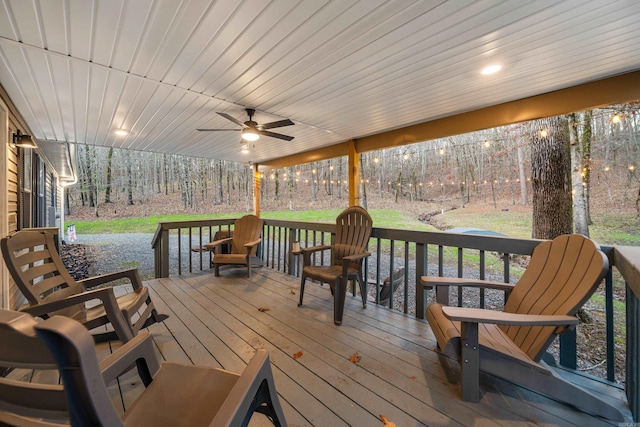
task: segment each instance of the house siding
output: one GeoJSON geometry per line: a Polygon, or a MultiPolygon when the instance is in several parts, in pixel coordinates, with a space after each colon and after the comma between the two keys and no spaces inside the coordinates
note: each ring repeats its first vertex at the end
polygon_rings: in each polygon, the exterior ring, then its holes
{"type": "MultiPolygon", "coordinates": [[[[5,168],[0,173],[0,180],[7,185],[0,190],[5,192],[4,196],[2,221],[6,221],[3,225],[0,237],[5,237],[23,228],[34,227],[59,227],[59,221],[56,217],[56,213],[62,210],[62,200],[63,189],[59,184],[56,173],[40,155],[37,150],[21,149],[7,145],[3,152],[5,168]],[[25,172],[30,172],[24,170],[25,158],[31,159],[31,190],[25,189],[25,172]]],[[[7,141],[19,129],[24,133],[30,133],[23,119],[1,86],[0,87],[0,99],[2,103],[1,107],[6,115],[6,121],[0,124],[5,129],[7,141]]],[[[1,297],[3,308],[16,309],[25,304],[26,300],[8,275],[7,269],[3,265],[0,269],[1,297]]]]}

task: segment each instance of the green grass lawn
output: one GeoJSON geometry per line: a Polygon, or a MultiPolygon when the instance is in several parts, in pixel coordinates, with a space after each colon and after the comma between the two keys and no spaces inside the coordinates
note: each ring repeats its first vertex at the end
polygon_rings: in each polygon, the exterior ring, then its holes
{"type": "MultiPolygon", "coordinates": [[[[228,214],[174,215],[151,216],[142,218],[125,218],[108,220],[76,221],[67,221],[67,225],[75,223],[76,233],[81,234],[137,233],[154,233],[159,222],[183,221],[209,219],[239,218],[246,213],[230,213],[228,214]]],[[[432,231],[436,228],[419,221],[408,214],[393,210],[369,210],[370,214],[376,227],[432,231]]],[[[332,210],[294,211],[287,210],[264,212],[260,215],[266,219],[272,219],[297,221],[334,223],[337,216],[342,209],[332,210]]]]}
{"type": "MultiPolygon", "coordinates": [[[[458,209],[444,213],[438,218],[438,222],[443,228],[466,227],[474,227],[499,232],[515,238],[531,238],[531,214],[526,212],[488,210],[481,213],[464,209],[458,209]]],[[[107,220],[99,219],[88,221],[67,221],[67,225],[74,223],[78,234],[139,233],[154,233],[159,222],[182,221],[210,219],[238,218],[246,213],[229,213],[227,214],[183,214],[150,216],[142,218],[126,218],[107,220]]],[[[591,237],[602,244],[614,244],[640,246],[640,223],[634,214],[597,214],[593,216],[594,223],[590,228],[591,237]]],[[[404,229],[427,231],[436,231],[435,227],[419,221],[412,214],[390,209],[373,209],[369,211],[373,219],[374,226],[383,228],[404,229]]],[[[261,217],[268,219],[333,223],[342,209],[324,210],[294,211],[287,210],[263,212],[261,217]]]]}
{"type": "MultiPolygon", "coordinates": [[[[481,214],[477,212],[463,209],[457,209],[445,213],[438,218],[438,222],[447,228],[462,227],[474,227],[499,232],[515,238],[531,238],[532,224],[531,213],[495,210],[487,210],[481,214]]],[[[591,238],[603,245],[617,245],[640,246],[640,222],[634,213],[627,214],[592,214],[593,223],[589,228],[591,238]]]]}

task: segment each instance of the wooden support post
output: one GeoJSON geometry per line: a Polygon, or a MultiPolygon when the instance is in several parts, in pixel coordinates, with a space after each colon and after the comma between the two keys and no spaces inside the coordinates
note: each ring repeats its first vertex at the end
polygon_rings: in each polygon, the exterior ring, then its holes
{"type": "Polygon", "coordinates": [[[357,150],[356,143],[353,139],[348,142],[348,163],[349,169],[348,173],[349,177],[349,206],[360,206],[360,158],[357,150]]]}

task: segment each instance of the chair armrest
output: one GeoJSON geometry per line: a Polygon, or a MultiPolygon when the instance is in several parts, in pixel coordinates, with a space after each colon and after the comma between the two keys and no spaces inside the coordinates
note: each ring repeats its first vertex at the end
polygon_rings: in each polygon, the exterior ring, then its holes
{"type": "Polygon", "coordinates": [[[137,364],[140,377],[145,385],[148,386],[152,379],[158,371],[160,367],[153,345],[152,337],[149,332],[144,331],[117,349],[109,356],[99,362],[100,370],[106,385],[130,369],[134,363],[137,364]]]}
{"type": "Polygon", "coordinates": [[[117,308],[117,304],[113,288],[108,287],[86,291],[79,294],[68,296],[62,299],[43,303],[31,306],[24,307],[20,309],[21,312],[25,312],[38,317],[48,317],[47,315],[53,312],[92,300],[97,299],[101,300],[103,304],[107,301],[112,300],[117,308]]]}
{"type": "Polygon", "coordinates": [[[260,243],[262,239],[260,238],[259,238],[255,240],[244,244],[243,246],[249,250],[256,246],[260,243]]]}
{"type": "Polygon", "coordinates": [[[309,247],[303,248],[301,248],[301,252],[303,256],[303,267],[311,265],[311,256],[313,253],[326,250],[331,249],[331,245],[318,245],[316,246],[309,247]]]}
{"type": "Polygon", "coordinates": [[[28,307],[21,310],[35,316],[47,318],[50,313],[59,310],[86,302],[92,300],[97,299],[101,301],[107,318],[112,325],[119,339],[123,342],[127,342],[133,338],[133,331],[131,326],[125,318],[118,305],[113,288],[109,287],[104,287],[69,296],[62,299],[28,307]]]}
{"type": "Polygon", "coordinates": [[[78,283],[82,285],[84,289],[90,289],[100,285],[121,279],[129,279],[132,285],[133,289],[139,289],[143,288],[141,279],[137,267],[132,269],[128,269],[96,276],[78,281],[78,283]]]}
{"type": "MultiPolygon", "coordinates": [[[[348,272],[349,266],[352,262],[361,260],[366,257],[370,256],[370,252],[363,252],[365,253],[355,254],[350,255],[342,257],[342,276],[346,278],[348,276],[348,272]]],[[[346,279],[345,282],[346,284],[346,279]]]]}
{"type": "Polygon", "coordinates": [[[301,252],[304,254],[305,253],[310,253],[331,249],[331,245],[318,245],[316,246],[301,248],[301,252]]]}
{"type": "Polygon", "coordinates": [[[426,289],[430,289],[439,286],[459,286],[480,288],[501,290],[503,291],[510,292],[515,286],[515,284],[482,280],[461,278],[426,276],[422,276],[420,280],[422,286],[426,289]]]}
{"type": "Polygon", "coordinates": [[[450,320],[473,323],[482,323],[521,326],[574,326],[579,323],[579,319],[575,316],[563,315],[540,315],[509,313],[484,309],[442,306],[442,313],[450,320]]]}
{"type": "Polygon", "coordinates": [[[271,411],[275,412],[276,417],[280,423],[286,424],[276,391],[268,353],[264,349],[260,349],[249,362],[246,368],[239,376],[214,418],[209,425],[214,426],[233,426],[242,424],[247,414],[257,402],[271,401],[271,411]]]}
{"type": "Polygon", "coordinates": [[[342,258],[342,259],[350,262],[352,261],[356,261],[363,258],[370,256],[372,254],[369,252],[362,252],[364,253],[349,255],[342,258]]]}
{"type": "Polygon", "coordinates": [[[227,238],[226,238],[207,243],[203,246],[208,250],[210,250],[217,246],[231,242],[234,239],[231,237],[227,238]]]}

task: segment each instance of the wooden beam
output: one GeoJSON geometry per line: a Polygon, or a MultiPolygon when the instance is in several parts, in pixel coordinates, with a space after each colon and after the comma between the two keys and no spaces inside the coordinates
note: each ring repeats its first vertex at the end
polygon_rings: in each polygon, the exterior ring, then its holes
{"type": "MultiPolygon", "coordinates": [[[[640,69],[625,74],[590,82],[543,94],[452,115],[406,127],[355,139],[359,153],[404,145],[516,123],[580,111],[615,104],[628,102],[640,99],[640,69]]],[[[282,168],[349,155],[349,142],[345,141],[326,147],[263,162],[260,170],[282,168]]]]}
{"type": "Polygon", "coordinates": [[[348,165],[349,169],[348,173],[349,179],[349,206],[360,206],[360,156],[355,141],[351,140],[348,143],[349,154],[348,152],[348,165]]]}

